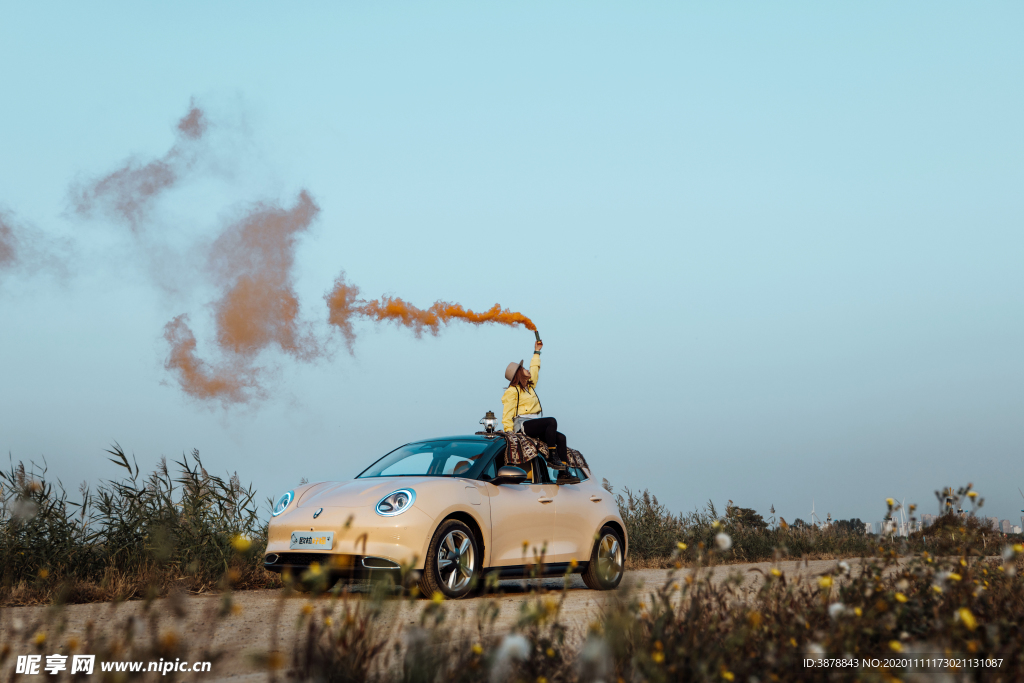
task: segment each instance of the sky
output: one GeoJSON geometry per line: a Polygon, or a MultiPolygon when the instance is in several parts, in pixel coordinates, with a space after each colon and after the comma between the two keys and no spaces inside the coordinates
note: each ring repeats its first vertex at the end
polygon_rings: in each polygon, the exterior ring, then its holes
{"type": "Polygon", "coordinates": [[[0,259],[0,447],[15,461],[42,460],[69,490],[120,474],[103,453],[115,440],[146,469],[196,448],[210,472],[237,473],[266,499],[305,480],[345,479],[408,440],[472,432],[486,410],[500,411],[506,363],[530,357],[534,335],[521,328],[453,322],[434,334],[355,319],[351,346],[329,319],[324,296],[341,272],[368,299],[394,295],[423,308],[440,299],[478,310],[498,304],[531,317],[545,342],[538,394],[569,440],[618,491],[648,489],[674,512],[733,502],[792,520],[810,515],[879,521],[889,496],[935,513],[935,489],[972,483],[986,500],[982,513],[1021,522],[1024,440],[1024,164],[1024,8],[1018,3],[486,3],[216,3],[5,4],[0,25],[0,221],[17,241],[17,259],[0,259]],[[305,191],[318,212],[260,255],[286,254],[281,284],[294,298],[305,355],[277,343],[235,356],[218,343],[217,307],[228,291],[210,255],[248,215],[295,209],[305,191]],[[202,362],[250,381],[246,401],[207,400],[186,393],[168,361],[167,323],[185,314],[202,362]],[[104,203],[84,211],[75,199],[110,173],[162,160],[176,173],[133,224],[104,203]],[[206,132],[196,141],[177,126],[196,107],[206,132]]]}

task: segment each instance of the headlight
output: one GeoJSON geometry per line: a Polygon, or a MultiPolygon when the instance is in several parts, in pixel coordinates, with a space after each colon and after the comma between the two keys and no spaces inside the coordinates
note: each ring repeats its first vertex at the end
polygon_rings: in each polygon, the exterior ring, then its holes
{"type": "Polygon", "coordinates": [[[294,498],[294,491],[288,491],[280,496],[275,502],[272,511],[272,517],[275,517],[283,513],[288,507],[294,498]]]}
{"type": "Polygon", "coordinates": [[[415,491],[411,489],[402,489],[389,494],[378,502],[375,509],[378,514],[384,516],[394,516],[400,514],[410,508],[415,500],[415,491]]]}

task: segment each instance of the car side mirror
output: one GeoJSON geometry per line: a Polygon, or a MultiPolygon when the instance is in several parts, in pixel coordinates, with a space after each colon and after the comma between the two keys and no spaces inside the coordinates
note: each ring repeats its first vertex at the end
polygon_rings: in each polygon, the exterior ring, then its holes
{"type": "Polygon", "coordinates": [[[515,466],[507,465],[501,467],[498,471],[496,476],[492,483],[497,484],[519,484],[526,480],[527,474],[524,470],[515,466]]]}

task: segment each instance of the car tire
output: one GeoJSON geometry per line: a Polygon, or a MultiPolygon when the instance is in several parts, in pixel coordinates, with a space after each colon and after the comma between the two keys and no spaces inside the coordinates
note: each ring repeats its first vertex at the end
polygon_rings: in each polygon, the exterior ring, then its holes
{"type": "Polygon", "coordinates": [[[458,520],[451,519],[442,523],[436,531],[429,545],[423,572],[419,582],[419,589],[425,597],[432,598],[437,592],[450,599],[456,599],[464,597],[472,591],[480,577],[480,563],[479,544],[472,531],[466,524],[458,520]]]}
{"type": "Polygon", "coordinates": [[[605,526],[601,530],[595,543],[587,569],[582,575],[583,581],[588,588],[595,590],[610,590],[618,587],[624,572],[624,545],[619,532],[610,526],[605,526]]]}

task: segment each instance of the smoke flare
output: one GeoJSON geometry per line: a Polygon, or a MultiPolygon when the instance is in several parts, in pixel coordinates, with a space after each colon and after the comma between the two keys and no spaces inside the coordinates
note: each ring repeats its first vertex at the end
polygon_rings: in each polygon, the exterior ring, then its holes
{"type": "MultiPolygon", "coordinates": [[[[163,336],[170,349],[164,365],[188,396],[205,401],[218,401],[225,407],[267,397],[264,382],[273,369],[261,354],[275,348],[293,359],[309,363],[324,356],[327,345],[300,316],[300,304],[294,285],[295,248],[321,210],[305,189],[290,208],[266,203],[256,204],[240,218],[223,226],[214,240],[195,243],[188,249],[188,266],[199,264],[200,280],[212,285],[212,358],[201,358],[188,314],[178,315],[165,324],[163,336]]],[[[128,226],[152,261],[150,273],[174,272],[166,245],[156,245],[144,228],[152,226],[160,197],[185,183],[191,170],[215,151],[216,139],[208,140],[206,115],[192,100],[186,115],[177,122],[174,145],[161,157],[149,160],[128,159],[106,176],[70,187],[72,210],[79,218],[98,214],[128,226]]],[[[418,338],[425,331],[437,336],[442,326],[459,319],[476,325],[490,323],[537,329],[528,317],[497,305],[479,313],[455,303],[440,301],[423,310],[395,296],[362,301],[359,288],[347,283],[342,271],[325,297],[329,311],[328,324],[338,329],[351,353],[355,342],[354,319],[363,318],[378,322],[391,321],[412,330],[418,338]]],[[[13,264],[21,268],[26,260],[26,233],[0,213],[0,268],[13,264]]]]}
{"type": "Polygon", "coordinates": [[[489,323],[524,327],[529,330],[537,330],[534,324],[526,315],[503,308],[497,303],[485,312],[477,312],[464,308],[461,304],[438,301],[426,309],[421,309],[398,297],[383,296],[378,300],[365,301],[357,299],[359,289],[345,283],[343,272],[336,281],[333,289],[325,295],[329,310],[329,323],[339,328],[342,332],[350,349],[354,338],[351,320],[353,316],[365,317],[376,322],[394,322],[401,326],[412,329],[416,337],[421,337],[424,331],[436,336],[442,324],[447,325],[453,320],[461,320],[477,325],[489,323]]]}

